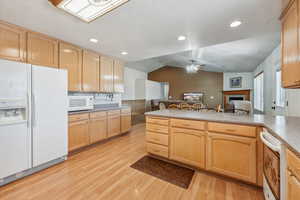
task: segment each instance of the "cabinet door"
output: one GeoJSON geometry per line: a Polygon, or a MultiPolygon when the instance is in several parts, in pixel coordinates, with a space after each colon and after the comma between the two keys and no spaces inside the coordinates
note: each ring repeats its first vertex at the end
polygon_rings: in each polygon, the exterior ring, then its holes
{"type": "Polygon", "coordinates": [[[72,151],[85,146],[89,144],[89,126],[88,123],[90,122],[86,120],[84,121],[73,122],[69,123],[69,131],[68,135],[69,145],[68,150],[71,151],[72,151]]]}
{"type": "Polygon", "coordinates": [[[205,133],[201,131],[197,131],[191,130],[186,129],[172,128],[171,132],[170,153],[170,158],[174,160],[201,168],[205,168],[205,133]]]}
{"type": "Polygon", "coordinates": [[[114,63],[113,59],[110,58],[105,56],[101,56],[100,61],[101,59],[100,68],[100,91],[103,92],[113,92],[114,88],[113,87],[113,67],[114,63]]]}
{"type": "Polygon", "coordinates": [[[26,62],[26,31],[20,28],[0,21],[0,58],[16,61],[26,62]]]}
{"type": "Polygon", "coordinates": [[[101,118],[97,119],[94,119],[90,120],[89,126],[90,126],[89,132],[90,136],[90,143],[94,143],[102,140],[106,138],[107,138],[107,119],[105,118],[101,118]]]}
{"type": "Polygon", "coordinates": [[[238,136],[232,136],[224,134],[208,133],[207,148],[207,169],[218,173],[232,177],[252,183],[256,183],[256,139],[238,136]]]}
{"type": "Polygon", "coordinates": [[[88,51],[83,51],[83,74],[82,78],[83,86],[83,91],[90,92],[98,92],[99,90],[99,69],[100,65],[99,60],[99,55],[95,53],[88,51]]]}
{"type": "Polygon", "coordinates": [[[121,126],[121,121],[120,116],[111,116],[109,117],[108,118],[108,137],[110,137],[118,135],[121,133],[121,129],[120,124],[121,126]]]}
{"type": "Polygon", "coordinates": [[[287,182],[286,189],[287,191],[286,196],[286,200],[298,200],[300,197],[300,180],[299,180],[288,171],[287,172],[287,182]]]}
{"type": "Polygon", "coordinates": [[[124,83],[123,78],[124,74],[123,69],[123,62],[119,61],[120,60],[116,60],[114,61],[114,65],[113,74],[114,72],[113,80],[114,92],[123,93],[124,91],[124,83]]]}
{"type": "Polygon", "coordinates": [[[28,48],[27,55],[27,62],[36,65],[38,65],[52,67],[58,68],[58,41],[56,40],[41,34],[29,32],[27,36],[27,50],[28,48]]]}
{"type": "Polygon", "coordinates": [[[300,68],[298,56],[299,56],[298,45],[299,32],[298,27],[298,1],[294,1],[294,2],[284,17],[282,21],[282,83],[283,87],[295,87],[300,85],[300,68]]]}
{"type": "Polygon", "coordinates": [[[121,119],[121,132],[123,133],[128,132],[131,128],[131,113],[127,114],[122,114],[121,119]]]}
{"type": "Polygon", "coordinates": [[[71,91],[81,91],[82,75],[82,49],[78,47],[68,44],[64,43],[60,43],[59,47],[59,68],[68,70],[68,90],[71,91]]]}

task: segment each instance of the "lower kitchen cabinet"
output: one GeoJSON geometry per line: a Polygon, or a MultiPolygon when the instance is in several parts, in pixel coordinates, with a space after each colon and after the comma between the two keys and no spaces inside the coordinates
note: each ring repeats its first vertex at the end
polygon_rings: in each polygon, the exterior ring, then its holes
{"type": "Polygon", "coordinates": [[[107,124],[108,128],[107,127],[108,131],[108,137],[112,137],[120,134],[121,132],[121,121],[120,110],[116,110],[118,111],[109,111],[108,114],[108,120],[107,124]]]}
{"type": "Polygon", "coordinates": [[[89,143],[89,122],[88,120],[85,120],[81,121],[69,122],[69,130],[68,137],[69,143],[68,150],[71,151],[75,150],[88,145],[89,143]]]}
{"type": "Polygon", "coordinates": [[[298,200],[300,197],[300,158],[294,154],[294,153],[289,150],[287,150],[286,154],[287,162],[286,177],[287,175],[286,186],[286,200],[298,200]]]}
{"type": "Polygon", "coordinates": [[[126,109],[122,109],[121,112],[121,133],[123,133],[128,132],[131,128],[132,124],[131,126],[131,109],[129,108],[124,108],[126,109]]]}
{"type": "Polygon", "coordinates": [[[95,143],[107,138],[107,118],[105,117],[106,118],[91,119],[89,125],[89,129],[90,141],[91,145],[93,143],[95,143]]]}
{"type": "Polygon", "coordinates": [[[207,169],[214,172],[235,178],[246,181],[252,183],[256,183],[256,138],[251,138],[239,136],[234,136],[223,134],[212,133],[208,133],[207,146],[207,169]]]}
{"type": "Polygon", "coordinates": [[[286,183],[287,188],[286,192],[287,190],[287,196],[286,200],[298,200],[300,197],[300,180],[298,178],[288,171],[287,176],[287,183],[286,183]]]}
{"type": "Polygon", "coordinates": [[[171,134],[170,139],[171,137],[170,148],[170,159],[177,161],[194,166],[200,168],[205,168],[205,141],[206,139],[205,132],[201,131],[177,128],[172,128],[171,130],[171,134]]]}

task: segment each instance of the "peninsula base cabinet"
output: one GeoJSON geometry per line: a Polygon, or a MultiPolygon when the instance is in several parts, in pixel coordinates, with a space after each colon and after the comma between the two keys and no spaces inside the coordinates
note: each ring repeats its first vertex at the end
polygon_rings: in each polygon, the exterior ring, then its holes
{"type": "Polygon", "coordinates": [[[121,132],[124,133],[130,131],[131,127],[132,127],[131,122],[131,109],[129,108],[125,108],[127,109],[122,109],[121,112],[121,132]]]}
{"type": "Polygon", "coordinates": [[[120,110],[115,110],[113,111],[109,111],[108,114],[108,124],[107,122],[108,130],[108,137],[111,137],[121,134],[121,121],[120,110]]]}
{"type": "Polygon", "coordinates": [[[210,122],[195,120],[168,118],[160,118],[156,116],[147,116],[146,123],[147,150],[150,155],[155,155],[171,161],[197,168],[202,169],[249,183],[261,186],[260,182],[262,175],[259,168],[262,163],[262,153],[258,144],[260,127],[253,126],[210,122]]]}
{"type": "Polygon", "coordinates": [[[106,112],[99,112],[97,113],[91,113],[90,116],[89,130],[90,140],[90,144],[92,144],[103,140],[107,138],[107,116],[106,112]]]}
{"type": "Polygon", "coordinates": [[[289,150],[287,150],[286,155],[287,160],[286,179],[287,177],[286,184],[286,200],[298,200],[300,197],[300,158],[295,155],[294,153],[289,150]]]}
{"type": "Polygon", "coordinates": [[[207,169],[211,171],[242,180],[253,183],[256,183],[256,139],[244,137],[227,135],[226,134],[208,133],[207,146],[207,169]]]}
{"type": "Polygon", "coordinates": [[[171,130],[171,134],[170,159],[181,162],[200,168],[205,168],[205,141],[206,139],[205,132],[193,130],[177,128],[172,128],[171,130]]]}

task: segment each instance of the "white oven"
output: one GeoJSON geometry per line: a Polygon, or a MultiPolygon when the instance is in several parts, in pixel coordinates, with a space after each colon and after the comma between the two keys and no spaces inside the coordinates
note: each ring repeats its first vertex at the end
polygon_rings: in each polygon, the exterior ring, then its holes
{"type": "Polygon", "coordinates": [[[92,96],[69,96],[69,100],[68,104],[69,106],[68,111],[77,111],[86,110],[90,110],[94,108],[94,97],[92,96]]]}
{"type": "Polygon", "coordinates": [[[261,139],[264,144],[263,152],[263,187],[264,195],[266,200],[284,200],[285,192],[284,187],[285,189],[285,159],[284,150],[285,152],[284,145],[278,139],[273,136],[264,128],[260,135],[261,139]]]}

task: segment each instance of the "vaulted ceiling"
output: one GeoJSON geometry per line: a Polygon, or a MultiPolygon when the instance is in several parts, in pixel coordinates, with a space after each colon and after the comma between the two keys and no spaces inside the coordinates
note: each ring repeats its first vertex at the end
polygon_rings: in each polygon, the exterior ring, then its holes
{"type": "MultiPolygon", "coordinates": [[[[49,4],[47,0],[29,0],[25,1],[15,0],[2,0],[0,3],[0,19],[76,44],[105,54],[124,59],[125,61],[134,62],[167,55],[182,53],[184,57],[187,52],[204,47],[213,46],[220,44],[226,44],[236,41],[242,41],[237,43],[238,44],[244,41],[250,41],[247,45],[251,45],[251,40],[257,41],[264,37],[263,43],[257,46],[249,47],[249,49],[258,49],[251,56],[256,57],[263,53],[270,51],[271,47],[278,46],[280,26],[278,19],[280,12],[280,1],[268,0],[187,0],[183,1],[165,0],[131,0],[126,4],[89,24],[83,22],[49,4]],[[232,30],[229,25],[232,21],[238,19],[244,23],[239,27],[232,30]],[[187,41],[177,41],[178,35],[183,35],[187,36],[187,41]],[[89,42],[89,38],[95,38],[100,41],[96,44],[89,42]],[[125,56],[119,53],[126,50],[129,54],[125,56]]],[[[216,55],[212,54],[212,56],[217,56],[224,48],[220,49],[216,49],[216,55]]],[[[145,67],[140,69],[146,71],[152,71],[145,67]]],[[[219,62],[211,59],[206,62],[219,62]]],[[[240,63],[243,57],[238,57],[240,63]]],[[[241,45],[239,49],[244,49],[241,45]]]]}

